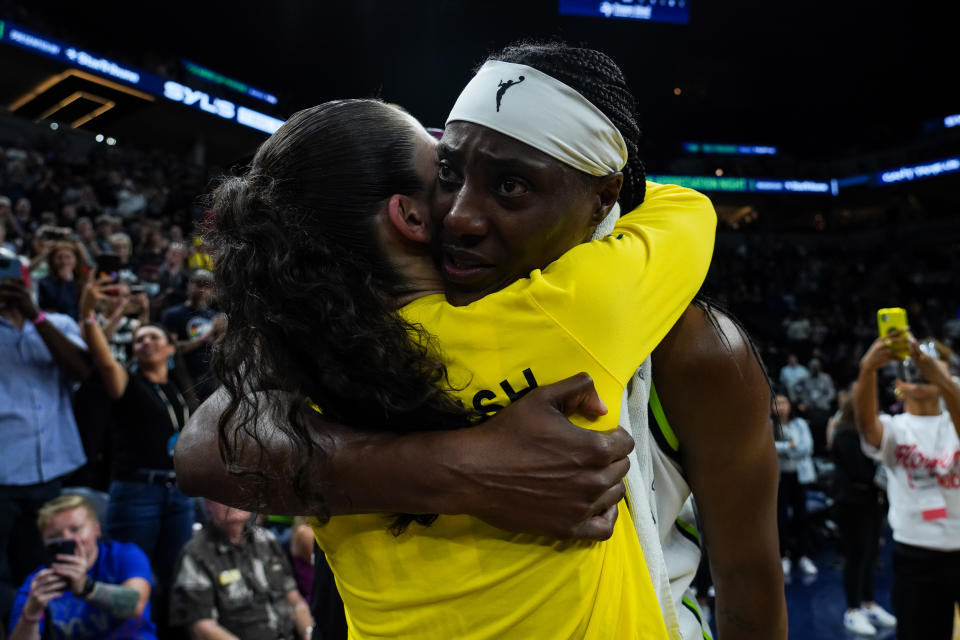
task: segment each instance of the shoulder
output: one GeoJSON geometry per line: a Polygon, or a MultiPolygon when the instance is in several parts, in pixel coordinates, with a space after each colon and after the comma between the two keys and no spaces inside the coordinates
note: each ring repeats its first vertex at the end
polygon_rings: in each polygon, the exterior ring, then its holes
{"type": "Polygon", "coordinates": [[[254,526],[251,531],[251,538],[254,543],[258,545],[265,545],[271,547],[275,545],[279,546],[277,539],[273,533],[267,529],[259,526],[254,526]]]}
{"type": "Polygon", "coordinates": [[[679,199],[684,199],[693,202],[709,202],[709,198],[705,195],[699,192],[689,188],[671,184],[661,184],[647,180],[646,185],[646,189],[643,202],[640,206],[659,203],[660,200],[679,199]]]}
{"type": "Polygon", "coordinates": [[[696,305],[690,305],[654,352],[655,373],[666,383],[681,382],[691,391],[709,391],[713,389],[737,390],[745,383],[762,382],[766,387],[766,375],[746,335],[729,316],[718,310],[707,311],[696,305]]]}
{"type": "Polygon", "coordinates": [[[681,441],[703,434],[721,423],[727,436],[732,427],[744,432],[763,422],[770,410],[770,396],[766,373],[747,336],[729,316],[717,310],[706,311],[698,306],[691,304],[654,352],[654,383],[681,441]]]}
{"type": "Polygon", "coordinates": [[[182,550],[182,555],[187,555],[195,557],[207,557],[213,553],[213,544],[206,528],[196,530],[186,543],[182,550]]]}
{"type": "Polygon", "coordinates": [[[897,429],[903,426],[907,418],[908,414],[904,413],[902,414],[892,415],[884,413],[879,413],[878,418],[885,429],[897,429]]]}
{"type": "Polygon", "coordinates": [[[186,309],[185,305],[181,304],[170,307],[163,312],[162,317],[162,321],[164,322],[168,319],[176,318],[184,314],[187,309],[186,309]]]}
{"type": "Polygon", "coordinates": [[[104,562],[116,573],[115,578],[121,582],[133,577],[142,577],[152,584],[152,572],[148,557],[140,547],[134,543],[113,541],[101,543],[101,550],[104,554],[104,562]]]}
{"type": "Polygon", "coordinates": [[[51,312],[47,312],[46,317],[54,326],[62,332],[70,331],[71,332],[79,333],[79,326],[73,318],[66,314],[51,312]]]}
{"type": "Polygon", "coordinates": [[[101,543],[101,549],[106,552],[107,557],[120,558],[142,559],[147,560],[146,554],[137,544],[129,542],[121,542],[113,540],[107,542],[101,543]]]}

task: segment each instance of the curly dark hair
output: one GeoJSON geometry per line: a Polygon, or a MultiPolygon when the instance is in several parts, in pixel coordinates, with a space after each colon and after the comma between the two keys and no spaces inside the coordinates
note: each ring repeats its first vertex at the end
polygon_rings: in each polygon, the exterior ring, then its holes
{"type": "Polygon", "coordinates": [[[610,57],[599,51],[587,48],[573,47],[558,41],[547,42],[521,41],[491,55],[486,59],[525,65],[534,68],[570,86],[582,95],[608,117],[621,133],[628,149],[628,161],[623,169],[624,181],[618,198],[624,213],[633,209],[643,203],[646,189],[645,167],[639,156],[641,137],[636,110],[636,101],[620,68],[610,57]]]}
{"type": "Polygon", "coordinates": [[[261,469],[241,465],[239,453],[251,440],[258,446],[262,461],[265,448],[254,422],[261,409],[258,391],[284,391],[282,407],[272,405],[278,427],[297,449],[299,463],[294,472],[294,491],[314,504],[324,504],[322,493],[308,486],[308,462],[317,453],[328,457],[330,442],[309,427],[302,413],[308,398],[318,405],[328,420],[355,428],[398,432],[459,427],[468,423],[470,414],[449,396],[446,372],[423,328],[406,323],[396,312],[396,300],[406,286],[388,260],[378,240],[374,218],[392,194],[421,195],[427,188],[414,169],[415,124],[398,110],[377,100],[332,101],[298,112],[260,146],[243,175],[224,178],[211,195],[212,222],[205,238],[212,248],[217,297],[230,323],[215,347],[211,367],[229,395],[229,403],[218,424],[221,458],[233,473],[263,476],[261,469]]]}

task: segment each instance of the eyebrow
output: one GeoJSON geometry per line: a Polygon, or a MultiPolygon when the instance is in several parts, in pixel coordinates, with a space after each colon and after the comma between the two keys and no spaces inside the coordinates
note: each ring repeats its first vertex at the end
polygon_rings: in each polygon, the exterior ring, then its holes
{"type": "MultiPolygon", "coordinates": [[[[501,155],[482,149],[478,149],[474,153],[481,161],[504,168],[533,169],[540,169],[546,167],[546,162],[537,158],[524,155],[517,155],[513,154],[501,155]]],[[[464,152],[445,143],[441,142],[437,146],[438,157],[450,157],[454,159],[462,160],[464,152]]]]}

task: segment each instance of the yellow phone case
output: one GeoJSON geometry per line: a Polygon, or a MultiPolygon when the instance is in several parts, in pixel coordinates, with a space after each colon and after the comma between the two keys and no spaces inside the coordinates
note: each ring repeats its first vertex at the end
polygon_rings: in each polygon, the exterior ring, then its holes
{"type": "MultiPolygon", "coordinates": [[[[908,328],[907,312],[902,308],[884,308],[877,311],[878,332],[880,337],[886,337],[891,331],[898,330],[903,330],[908,328]]],[[[893,356],[902,360],[908,356],[909,352],[907,346],[900,349],[893,349],[893,356]]]]}

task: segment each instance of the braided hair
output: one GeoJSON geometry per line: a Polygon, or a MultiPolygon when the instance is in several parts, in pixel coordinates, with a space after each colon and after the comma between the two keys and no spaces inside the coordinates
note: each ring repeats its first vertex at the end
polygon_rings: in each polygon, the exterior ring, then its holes
{"type": "Polygon", "coordinates": [[[622,71],[611,58],[597,50],[570,46],[561,42],[542,42],[522,41],[508,46],[486,59],[525,65],[536,69],[570,86],[586,98],[612,121],[623,137],[628,150],[628,160],[623,170],[624,180],[619,199],[623,211],[629,211],[642,204],[645,196],[646,184],[645,168],[639,156],[641,133],[637,120],[635,98],[628,87],[622,71]]]}
{"type": "MultiPolygon", "coordinates": [[[[635,98],[627,85],[623,72],[610,57],[597,50],[571,46],[559,41],[544,42],[519,41],[490,56],[486,59],[530,66],[568,85],[581,94],[609,118],[621,133],[628,149],[628,160],[623,170],[624,182],[618,199],[624,212],[630,211],[644,202],[646,188],[645,167],[639,156],[641,133],[637,119],[635,98]]],[[[755,344],[738,319],[731,313],[700,292],[692,303],[702,310],[727,351],[733,357],[733,349],[719,321],[724,316],[733,322],[749,346],[752,354],[766,374],[767,370],[755,344]]],[[[771,408],[774,399],[771,392],[771,408]]]]}

